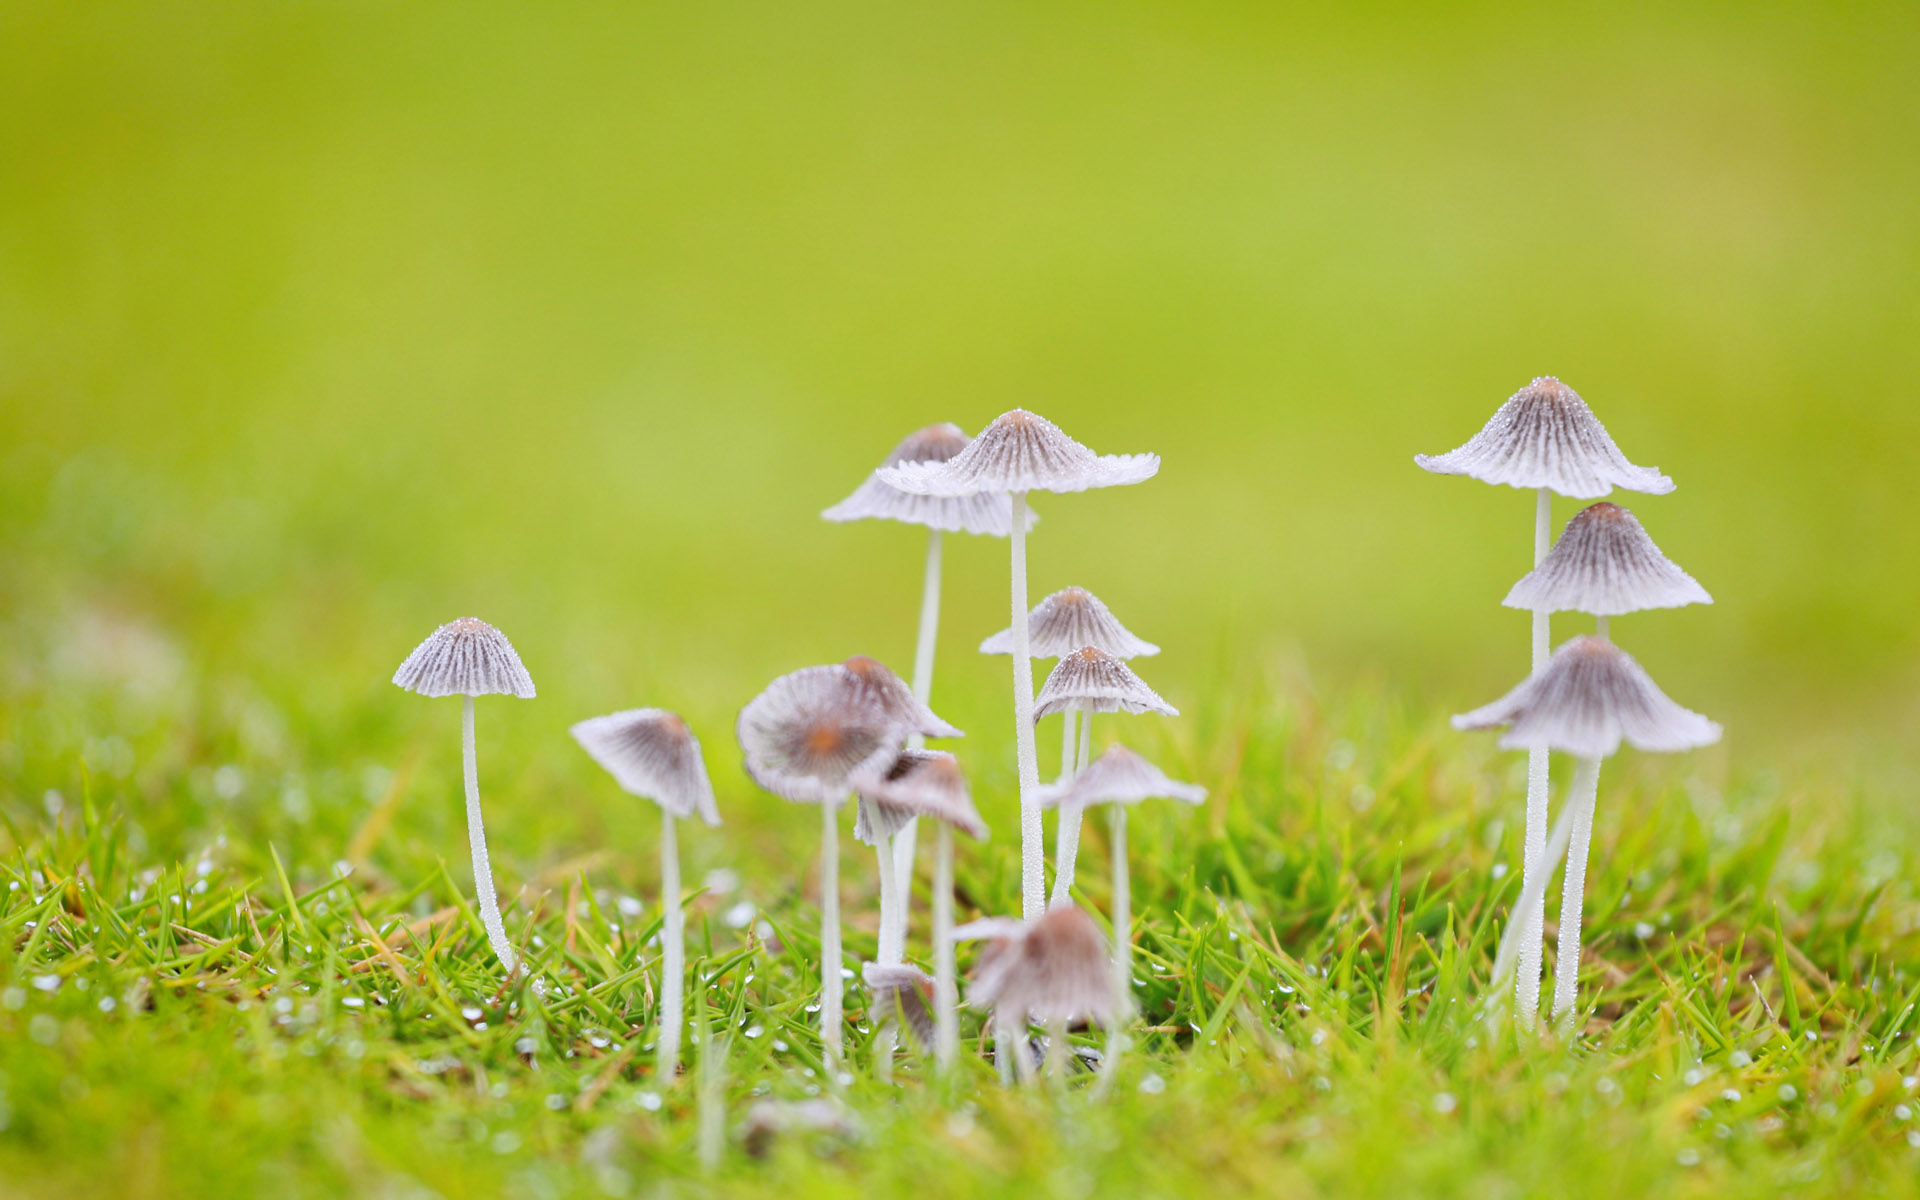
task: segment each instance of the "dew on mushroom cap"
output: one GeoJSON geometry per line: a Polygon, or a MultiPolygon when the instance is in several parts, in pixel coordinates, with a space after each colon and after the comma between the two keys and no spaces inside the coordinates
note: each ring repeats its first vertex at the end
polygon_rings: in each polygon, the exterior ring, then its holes
{"type": "MultiPolygon", "coordinates": [[[[1086,589],[1074,585],[1051,594],[1032,609],[1028,617],[1030,656],[1037,658],[1059,658],[1090,645],[1120,659],[1157,655],[1161,648],[1129,632],[1099,598],[1086,589]]],[[[982,641],[979,652],[987,654],[1011,654],[1013,650],[1013,630],[1009,626],[982,641]]]]}
{"type": "Polygon", "coordinates": [[[1114,744],[1085,769],[1063,784],[1041,789],[1041,805],[1048,808],[1064,806],[1086,807],[1104,803],[1131,804],[1154,798],[1170,799],[1196,805],[1205,801],[1208,792],[1203,786],[1172,780],[1146,759],[1124,746],[1114,744]]]}
{"type": "Polygon", "coordinates": [[[1153,712],[1170,716],[1177,716],[1179,711],[1162,698],[1140,679],[1125,662],[1090,645],[1063,657],[1050,673],[1035,700],[1034,719],[1070,710],[1107,713],[1117,712],[1136,713],[1153,712]]]}
{"type": "Polygon", "coordinates": [[[1586,636],[1571,640],[1555,653],[1546,669],[1487,706],[1453,718],[1454,727],[1469,730],[1511,725],[1500,741],[1501,747],[1518,750],[1541,744],[1586,758],[1604,758],[1616,752],[1623,740],[1646,752],[1676,752],[1712,744],[1722,735],[1719,724],[1670,700],[1632,657],[1605,638],[1586,636]]]}
{"type": "MultiPolygon", "coordinates": [[[[1011,523],[1011,500],[1003,493],[982,493],[964,496],[935,496],[906,492],[880,478],[878,471],[905,463],[938,463],[953,459],[971,440],[956,424],[944,423],[926,426],[903,439],[849,497],[822,512],[823,519],[838,522],[872,519],[884,519],[920,525],[939,532],[957,532],[1006,537],[1011,523]]],[[[1037,518],[1029,512],[1028,529],[1037,518]]]]}
{"type": "Polygon", "coordinates": [[[985,492],[1013,493],[1035,491],[1072,492],[1141,482],[1158,472],[1159,458],[1155,454],[1100,455],[1067,435],[1046,418],[1018,408],[999,417],[952,459],[936,463],[903,463],[876,471],[880,480],[905,492],[933,496],[962,496],[985,492]]]}
{"type": "Polygon", "coordinates": [[[1488,483],[1527,489],[1547,488],[1562,495],[1579,498],[1601,498],[1616,487],[1653,494],[1666,494],[1674,489],[1673,481],[1656,468],[1638,467],[1625,457],[1583,399],[1558,379],[1548,376],[1537,378],[1506,401],[1480,431],[1463,446],[1442,455],[1415,455],[1416,465],[1436,474],[1466,475],[1488,483]]]}
{"type": "Polygon", "coordinates": [[[1539,611],[1580,611],[1603,617],[1651,609],[1713,603],[1710,594],[1659,549],[1634,515],[1624,507],[1603,500],[1575,515],[1541,564],[1515,584],[1503,603],[1508,607],[1539,611]]]}
{"type": "Polygon", "coordinates": [[[476,617],[464,617],[440,626],[411,652],[396,671],[391,682],[402,688],[428,697],[502,695],[534,699],[537,689],[509,639],[497,628],[476,617]]]}

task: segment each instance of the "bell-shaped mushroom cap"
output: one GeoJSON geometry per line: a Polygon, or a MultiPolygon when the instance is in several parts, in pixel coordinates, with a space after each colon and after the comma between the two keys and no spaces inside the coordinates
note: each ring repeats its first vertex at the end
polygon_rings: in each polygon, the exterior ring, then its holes
{"type": "Polygon", "coordinates": [[[430,697],[502,694],[531,699],[536,695],[534,683],[507,637],[500,630],[477,618],[465,617],[441,626],[410,653],[397,670],[391,682],[405,689],[430,697]]]}
{"type": "Polygon", "coordinates": [[[857,656],[847,660],[841,667],[848,673],[857,702],[874,708],[887,719],[901,726],[903,733],[917,733],[925,737],[950,738],[965,736],[964,732],[933,713],[929,707],[914,696],[911,688],[885,665],[870,657],[857,656]]]}
{"type": "Polygon", "coordinates": [[[1124,746],[1114,745],[1082,771],[1063,783],[1044,787],[1038,793],[1041,807],[1050,808],[1066,805],[1085,807],[1102,803],[1134,803],[1153,798],[1167,798],[1198,805],[1206,799],[1207,791],[1201,786],[1172,780],[1142,757],[1124,746]]]}
{"type": "Polygon", "coordinates": [[[1553,377],[1540,377],[1508,399],[1478,434],[1456,450],[1437,456],[1415,455],[1415,464],[1437,474],[1466,475],[1488,483],[1528,489],[1545,488],[1569,497],[1594,498],[1605,496],[1615,487],[1652,494],[1665,494],[1675,489],[1672,480],[1654,468],[1637,467],[1624,456],[1585,402],[1571,389],[1553,377]]]}
{"type": "MultiPolygon", "coordinates": [[[[1061,658],[1089,645],[1119,659],[1158,655],[1160,647],[1137,637],[1124,627],[1105,604],[1085,588],[1069,587],[1045,597],[1029,614],[1029,654],[1035,658],[1061,658]]],[[[1014,633],[1010,627],[987,638],[979,648],[983,654],[1012,654],[1014,633]]]]}
{"type": "Polygon", "coordinates": [[[653,801],[673,816],[684,819],[698,816],[712,827],[721,823],[698,739],[680,716],[667,710],[654,708],[629,710],[583,720],[569,730],[585,751],[629,793],[653,801]]]}
{"type": "Polygon", "coordinates": [[[1623,739],[1642,751],[1675,752],[1712,744],[1721,737],[1720,725],[1669,700],[1634,659],[1605,638],[1584,635],[1565,644],[1553,656],[1546,668],[1492,704],[1452,719],[1455,727],[1468,730],[1510,725],[1499,744],[1506,749],[1522,749],[1540,745],[1588,758],[1603,758],[1616,752],[1623,739]]]}
{"type": "Polygon", "coordinates": [[[889,765],[868,767],[852,780],[862,800],[862,811],[877,826],[886,826],[889,834],[912,818],[925,815],[945,822],[977,838],[986,838],[988,830],[971,799],[968,784],[955,756],[946,752],[906,748],[889,765]]]}
{"type": "Polygon", "coordinates": [[[1509,607],[1534,611],[1578,611],[1607,617],[1648,609],[1712,603],[1712,597],[1689,575],[1665,556],[1630,511],[1614,503],[1600,502],[1575,515],[1544,561],[1516,584],[1502,603],[1509,607]]]}
{"type": "Polygon", "coordinates": [[[864,962],[862,968],[864,981],[873,993],[873,1006],[880,1024],[896,1017],[923,1047],[934,1044],[934,1023],[926,1005],[936,983],[933,976],[911,965],[864,962]]]}
{"type": "MultiPolygon", "coordinates": [[[[864,519],[890,519],[943,531],[1007,537],[1011,522],[1011,499],[1004,493],[980,493],[964,496],[932,496],[905,492],[881,480],[876,470],[850,496],[821,513],[827,521],[846,522],[864,519]]],[[[927,426],[903,439],[881,464],[882,468],[917,462],[932,463],[945,462],[963,450],[970,440],[958,426],[948,423],[927,426]]],[[[1027,525],[1029,529],[1038,516],[1028,509],[1027,525]]]]}
{"type": "Polygon", "coordinates": [[[762,788],[793,801],[822,803],[838,802],[852,790],[851,775],[870,763],[879,766],[891,761],[910,729],[878,708],[845,666],[833,665],[805,668],[779,677],[741,710],[736,733],[744,753],[747,772],[762,788]]]}
{"type": "Polygon", "coordinates": [[[1036,414],[1017,409],[1000,416],[955,457],[941,463],[906,463],[877,470],[878,479],[905,492],[933,496],[962,496],[985,492],[1070,492],[1142,482],[1158,472],[1159,458],[1155,454],[1099,455],[1062,432],[1057,426],[1036,414]]]}
{"type": "Polygon", "coordinates": [[[1068,905],[1050,910],[1033,924],[987,934],[997,939],[981,953],[968,994],[968,1002],[977,1007],[1011,1010],[1041,1022],[1061,1021],[1110,1023],[1117,1008],[1105,939],[1094,921],[1078,906],[1068,905]]]}
{"type": "Polygon", "coordinates": [[[1074,711],[1143,713],[1148,712],[1177,717],[1178,711],[1150,688],[1121,660],[1094,647],[1086,647],[1062,658],[1049,674],[1036,697],[1034,715],[1036,720],[1061,712],[1074,711]]]}

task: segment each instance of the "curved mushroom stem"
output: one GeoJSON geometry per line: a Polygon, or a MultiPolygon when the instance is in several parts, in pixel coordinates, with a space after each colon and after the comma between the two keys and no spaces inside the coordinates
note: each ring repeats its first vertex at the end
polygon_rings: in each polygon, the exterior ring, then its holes
{"type": "Polygon", "coordinates": [[[1563,886],[1563,896],[1560,911],[1553,1014],[1556,1019],[1571,1018],[1576,998],[1580,965],[1583,899],[1593,820],[1596,806],[1600,759],[1583,758],[1578,760],[1570,797],[1573,821],[1563,886]]]}
{"type": "Polygon", "coordinates": [[[508,938],[500,915],[485,836],[477,778],[474,700],[471,695],[463,698],[463,770],[467,809],[469,839],[478,906],[491,948],[507,971],[511,973],[517,967],[517,958],[508,938]]]}
{"type": "MultiPolygon", "coordinates": [[[[1528,750],[1528,781],[1522,873],[1522,895],[1537,894],[1537,898],[1530,907],[1517,908],[1510,919],[1520,923],[1522,932],[1515,988],[1518,1024],[1529,1031],[1536,1027],[1542,978],[1545,883],[1543,875],[1552,873],[1546,850],[1549,797],[1549,753],[1545,746],[1533,746],[1528,750]],[[1532,886],[1537,877],[1542,882],[1536,894],[1532,886]]],[[[1537,493],[1533,563],[1537,567],[1550,549],[1551,525],[1551,490],[1543,487],[1537,493]]],[[[1532,671],[1536,674],[1544,668],[1550,656],[1550,617],[1544,610],[1532,613],[1531,645],[1532,671]]]]}
{"type": "Polygon", "coordinates": [[[656,1084],[663,1087],[672,1084],[677,1074],[679,1049],[683,1030],[683,995],[685,970],[684,923],[676,825],[672,813],[662,810],[661,885],[663,958],[661,972],[661,1005],[656,1084]]]}
{"type": "Polygon", "coordinates": [[[958,1043],[955,953],[952,935],[953,921],[953,857],[951,829],[943,822],[937,822],[935,873],[932,900],[933,944],[935,967],[935,999],[936,1057],[940,1070],[949,1069],[957,1059],[958,1043]]]}
{"type": "Polygon", "coordinates": [[[1077,852],[1085,806],[1070,803],[1060,805],[1057,811],[1058,826],[1054,885],[1049,901],[1049,910],[1057,909],[1072,903],[1070,893],[1075,881],[1077,852]]]}
{"type": "MultiPolygon", "coordinates": [[[[929,539],[912,683],[913,695],[924,704],[930,703],[940,610],[942,566],[942,533],[932,529],[929,539]]],[[[898,882],[900,913],[896,924],[898,941],[892,948],[895,962],[904,961],[905,942],[910,921],[913,883],[917,843],[917,818],[913,818],[895,837],[893,849],[895,871],[898,882]]],[[[915,733],[908,738],[908,746],[918,749],[924,746],[925,737],[915,733]]]]}
{"type": "Polygon", "coordinates": [[[843,1051],[842,1020],[841,938],[838,889],[838,810],[841,800],[823,803],[822,847],[820,865],[821,965],[820,1029],[825,1056],[830,1070],[837,1070],[843,1051]]]}
{"type": "Polygon", "coordinates": [[[1029,644],[1025,551],[1026,492],[1011,492],[1011,629],[1013,637],[1013,683],[1021,825],[1022,868],[1021,877],[1022,917],[1031,924],[1043,914],[1045,902],[1044,869],[1044,833],[1037,801],[1038,773],[1033,712],[1034,694],[1029,644]]]}
{"type": "MultiPolygon", "coordinates": [[[[1488,983],[1489,991],[1497,1002],[1497,994],[1509,981],[1515,968],[1521,939],[1522,927],[1517,921],[1510,920],[1502,935],[1488,983]]],[[[1545,857],[1548,862],[1558,861],[1565,853],[1571,834],[1573,810],[1569,807],[1563,809],[1559,818],[1555,821],[1546,849],[1545,857]]],[[[1549,872],[1538,872],[1533,881],[1524,883],[1520,897],[1513,910],[1519,912],[1541,904],[1550,878],[1549,872]]]]}

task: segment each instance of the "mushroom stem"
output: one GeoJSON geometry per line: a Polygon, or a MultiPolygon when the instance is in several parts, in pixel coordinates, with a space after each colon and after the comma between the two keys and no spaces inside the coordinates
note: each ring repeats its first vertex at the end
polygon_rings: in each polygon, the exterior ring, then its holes
{"type": "Polygon", "coordinates": [[[904,960],[904,936],[895,936],[901,923],[899,882],[896,872],[894,849],[897,842],[896,837],[882,836],[876,841],[875,849],[878,862],[880,916],[877,940],[876,961],[884,965],[896,965],[904,960]]]}
{"type": "Polygon", "coordinates": [[[935,993],[936,1051],[938,1067],[943,1071],[951,1068],[958,1055],[957,1004],[955,954],[953,939],[953,854],[951,828],[944,822],[937,822],[935,874],[932,898],[933,944],[935,967],[935,993]]]}
{"type": "Polygon", "coordinates": [[[1011,614],[1013,681],[1022,854],[1021,890],[1023,919],[1030,923],[1039,919],[1044,910],[1044,832],[1037,800],[1038,774],[1033,711],[1034,693],[1030,654],[1026,578],[1025,529],[1028,502],[1024,491],[1011,492],[1011,614]]]}
{"type": "Polygon", "coordinates": [[[679,1050],[683,1029],[683,995],[685,970],[684,923],[676,825],[672,813],[662,809],[661,886],[663,954],[661,972],[661,1004],[656,1081],[658,1086],[670,1085],[677,1074],[679,1050]]]}
{"type": "MultiPolygon", "coordinates": [[[[1489,992],[1496,994],[1508,983],[1516,964],[1522,929],[1518,921],[1509,921],[1498,948],[1493,969],[1489,978],[1489,992]]],[[[1546,861],[1558,861],[1564,854],[1571,835],[1572,808],[1565,808],[1554,824],[1546,850],[1546,861]]],[[[1523,883],[1523,889],[1513,911],[1520,912],[1540,903],[1550,878],[1549,872],[1539,872],[1533,881],[1523,883]]]]}
{"type": "Polygon", "coordinates": [[[1046,1069],[1048,1077],[1056,1082],[1064,1076],[1068,1056],[1069,1037],[1067,1022],[1063,1019],[1056,1017],[1047,1023],[1048,1045],[1046,1059],[1046,1069]]]}
{"type": "MultiPolygon", "coordinates": [[[[1522,873],[1522,896],[1535,895],[1533,904],[1516,909],[1511,919],[1520,923],[1522,931],[1515,988],[1518,1021],[1522,1029],[1532,1030],[1537,1023],[1543,964],[1545,878],[1552,870],[1546,851],[1549,798],[1549,752],[1545,746],[1533,746],[1528,749],[1528,781],[1522,873]],[[1541,879],[1538,891],[1532,887],[1536,878],[1541,879]]],[[[1534,562],[1536,567],[1545,559],[1551,544],[1551,490],[1541,487],[1537,493],[1534,539],[1534,562]]],[[[1550,616],[1545,610],[1532,613],[1531,644],[1532,673],[1539,674],[1550,657],[1550,616]]]]}
{"type": "Polygon", "coordinates": [[[996,1064],[1002,1085],[1014,1084],[1017,1075],[1025,1075],[1016,1066],[1015,1038],[1018,1031],[1011,1015],[1002,1007],[996,1007],[993,1014],[993,1020],[996,1064]]]}
{"type": "Polygon", "coordinates": [[[1083,805],[1069,803],[1060,805],[1057,815],[1058,821],[1055,880],[1049,903],[1049,910],[1062,907],[1071,903],[1070,893],[1074,884],[1078,846],[1084,811],[1083,805]]]}
{"type": "Polygon", "coordinates": [[[1060,782],[1064,782],[1071,777],[1076,768],[1077,756],[1077,735],[1079,714],[1077,710],[1070,709],[1063,713],[1063,738],[1060,782]]]}
{"type": "Polygon", "coordinates": [[[1131,926],[1130,883],[1127,852],[1127,805],[1122,803],[1110,804],[1112,867],[1113,984],[1115,993],[1115,1010],[1111,1029],[1109,1061],[1116,1060],[1124,1038],[1123,1031],[1133,1011],[1131,967],[1131,926]]]}
{"type": "Polygon", "coordinates": [[[469,839],[478,906],[491,948],[509,973],[516,969],[517,959],[506,933],[499,911],[483,823],[477,777],[474,700],[471,695],[463,697],[463,770],[467,810],[469,839]]]}
{"type": "MultiPolygon", "coordinates": [[[[943,544],[941,530],[931,530],[923,586],[923,595],[911,687],[914,695],[923,705],[930,702],[940,610],[943,544]]],[[[894,962],[903,961],[911,912],[912,892],[917,845],[917,817],[908,821],[894,839],[893,853],[901,908],[897,925],[898,942],[893,948],[894,962]]],[[[922,748],[925,742],[924,735],[914,734],[908,738],[909,748],[922,748]]]]}
{"type": "Polygon", "coordinates": [[[1570,1017],[1575,1004],[1580,964],[1583,899],[1593,820],[1596,806],[1600,759],[1580,758],[1577,763],[1571,790],[1572,830],[1567,856],[1560,913],[1553,1012],[1555,1019],[1570,1017]]]}
{"type": "Polygon", "coordinates": [[[1610,640],[1610,619],[1608,615],[1596,615],[1596,636],[1610,640]]]}
{"type": "Polygon", "coordinates": [[[822,846],[820,864],[821,962],[820,1028],[825,1055],[830,1069],[837,1069],[843,1051],[842,1022],[841,936],[838,889],[838,833],[837,814],[840,801],[823,802],[822,846]]]}

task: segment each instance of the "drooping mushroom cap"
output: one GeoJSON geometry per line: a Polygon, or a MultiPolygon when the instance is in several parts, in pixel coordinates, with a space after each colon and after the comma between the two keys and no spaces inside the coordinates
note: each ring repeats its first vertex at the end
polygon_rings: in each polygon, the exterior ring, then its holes
{"type": "Polygon", "coordinates": [[[1577,513],[1542,563],[1515,585],[1503,602],[1507,607],[1536,611],[1576,611],[1609,617],[1648,609],[1712,603],[1711,596],[1689,575],[1665,556],[1628,509],[1603,501],[1577,513]]]}
{"type": "Polygon", "coordinates": [[[915,816],[931,816],[978,838],[986,838],[988,830],[971,799],[968,784],[955,756],[941,751],[906,749],[889,764],[864,770],[852,780],[871,822],[899,822],[885,830],[889,835],[915,816]]]}
{"type": "Polygon", "coordinates": [[[877,660],[866,656],[856,656],[845,661],[841,666],[849,675],[858,702],[872,706],[901,727],[905,733],[917,733],[925,737],[950,738],[965,736],[964,732],[939,717],[913,694],[912,690],[899,676],[877,660]]]}
{"type": "Polygon", "coordinates": [[[976,931],[995,938],[978,958],[967,1001],[977,1007],[1011,1011],[1040,1022],[1056,1021],[1111,1023],[1117,1008],[1105,939],[1093,919],[1077,906],[1067,905],[1051,910],[1030,925],[1010,924],[976,931]]]}
{"type": "Polygon", "coordinates": [[[934,1041],[934,1024],[927,1005],[935,984],[934,977],[912,965],[865,962],[862,967],[864,983],[872,990],[876,1022],[881,1024],[897,1018],[922,1046],[932,1046],[934,1041]]]}
{"type": "Polygon", "coordinates": [[[736,733],[744,753],[746,770],[758,785],[775,794],[797,802],[834,803],[852,791],[851,775],[864,765],[889,763],[909,731],[871,702],[843,665],[808,667],[777,678],[741,710],[736,733]]]}
{"type": "Polygon", "coordinates": [[[1177,717],[1178,711],[1150,688],[1121,660],[1090,645],[1063,657],[1049,674],[1036,697],[1034,715],[1036,720],[1057,713],[1070,711],[1143,713],[1148,712],[1177,717]]]}
{"type": "Polygon", "coordinates": [[[1586,758],[1603,758],[1617,751],[1623,739],[1641,751],[1676,752],[1712,744],[1721,737],[1720,725],[1671,701],[1632,657],[1604,638],[1586,635],[1566,643],[1554,654],[1545,669],[1490,705],[1452,719],[1456,729],[1479,729],[1510,725],[1499,744],[1506,749],[1525,749],[1539,744],[1586,758]]]}
{"type": "Polygon", "coordinates": [[[879,469],[875,474],[882,482],[906,492],[932,496],[964,496],[985,492],[1070,492],[1142,482],[1158,472],[1159,458],[1155,454],[1100,455],[1069,437],[1047,419],[1018,408],[999,417],[952,459],[937,463],[907,463],[879,469]]]}
{"type": "MultiPolygon", "coordinates": [[[[1007,537],[1011,521],[1011,500],[1005,493],[981,493],[965,496],[933,496],[909,493],[882,481],[876,469],[848,498],[822,512],[823,519],[840,523],[864,519],[889,519],[945,531],[1007,537]]],[[[958,426],[948,423],[927,426],[903,439],[881,464],[881,469],[905,463],[935,463],[948,461],[966,447],[970,439],[958,426]]],[[[1038,517],[1029,508],[1028,529],[1038,517]]]]}
{"type": "Polygon", "coordinates": [[[1167,798],[1198,805],[1205,800],[1207,793],[1204,787],[1172,780],[1141,756],[1123,746],[1114,745],[1068,781],[1039,789],[1039,802],[1043,808],[1066,806],[1086,807],[1102,803],[1134,803],[1153,798],[1167,798]]]}
{"type": "Polygon", "coordinates": [[[659,708],[623,711],[578,722],[569,730],[584,750],[629,793],[653,801],[672,816],[683,819],[699,816],[710,827],[720,824],[713,790],[697,738],[679,715],[659,708]]]}
{"type": "MultiPolygon", "coordinates": [[[[1028,614],[1029,652],[1033,658],[1060,658],[1089,645],[1119,659],[1158,655],[1160,647],[1137,637],[1123,626],[1104,603],[1084,588],[1070,587],[1047,596],[1028,614]]],[[[981,643],[981,654],[1012,654],[1014,633],[1011,628],[998,632],[981,643]]]]}
{"type": "Polygon", "coordinates": [[[500,630],[475,617],[464,617],[439,627],[406,657],[391,681],[404,689],[431,697],[501,694],[530,699],[536,695],[534,683],[507,637],[500,630]]]}
{"type": "Polygon", "coordinates": [[[1464,475],[1489,483],[1528,489],[1547,488],[1567,497],[1602,498],[1615,487],[1652,494],[1665,494],[1675,489],[1672,480],[1654,468],[1637,467],[1624,456],[1585,402],[1571,389],[1553,377],[1539,377],[1504,403],[1479,433],[1458,449],[1438,456],[1415,455],[1415,464],[1437,474],[1464,475]]]}

